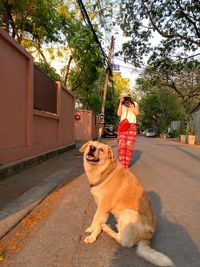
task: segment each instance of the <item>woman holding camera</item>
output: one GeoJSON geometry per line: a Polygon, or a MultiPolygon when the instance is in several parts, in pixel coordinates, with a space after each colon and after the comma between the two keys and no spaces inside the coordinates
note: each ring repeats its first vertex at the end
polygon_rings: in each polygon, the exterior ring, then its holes
{"type": "Polygon", "coordinates": [[[132,157],[134,144],[135,142],[137,132],[136,125],[136,116],[139,115],[139,108],[137,103],[132,101],[130,92],[124,91],[122,91],[120,95],[119,102],[118,111],[117,109],[117,114],[120,118],[120,122],[118,128],[117,134],[118,150],[118,159],[121,164],[126,168],[129,168],[130,162],[132,157]],[[126,123],[126,127],[123,127],[122,123],[126,123]]]}

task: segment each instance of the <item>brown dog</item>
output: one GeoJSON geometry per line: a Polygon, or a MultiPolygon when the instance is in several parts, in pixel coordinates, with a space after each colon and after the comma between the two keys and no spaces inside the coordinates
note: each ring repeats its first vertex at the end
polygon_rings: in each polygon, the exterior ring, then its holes
{"type": "Polygon", "coordinates": [[[112,148],[102,143],[95,141],[89,141],[80,148],[80,152],[84,152],[84,168],[88,179],[90,183],[91,191],[97,205],[97,209],[90,227],[85,231],[91,234],[84,239],[84,243],[93,243],[102,230],[114,239],[124,247],[131,247],[137,244],[137,253],[146,260],[158,266],[174,266],[171,260],[165,255],[150,248],[151,241],[156,225],[156,220],[152,208],[150,200],[148,196],[133,174],[128,169],[124,169],[121,165],[115,161],[113,154],[112,148]],[[113,214],[118,223],[117,225],[118,233],[114,232],[106,223],[110,211],[113,214]]]}

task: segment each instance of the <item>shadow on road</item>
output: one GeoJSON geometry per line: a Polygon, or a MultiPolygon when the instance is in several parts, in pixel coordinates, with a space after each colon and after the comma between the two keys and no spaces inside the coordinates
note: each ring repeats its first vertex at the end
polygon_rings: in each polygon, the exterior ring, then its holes
{"type": "Polygon", "coordinates": [[[141,158],[142,152],[142,151],[136,149],[136,150],[133,151],[133,156],[130,163],[130,167],[131,167],[141,158]]]}
{"type": "MultiPolygon", "coordinates": [[[[152,247],[157,250],[169,256],[173,261],[177,267],[195,267],[200,266],[200,257],[199,251],[187,232],[182,226],[175,223],[171,223],[166,217],[162,215],[162,208],[161,201],[159,195],[155,192],[148,192],[152,202],[157,220],[157,230],[153,238],[152,247]]],[[[137,256],[135,248],[123,248],[119,246],[116,252],[113,256],[109,265],[109,267],[150,267],[154,266],[137,256]]],[[[114,220],[110,217],[111,223],[113,227],[114,224],[114,220]]]]}

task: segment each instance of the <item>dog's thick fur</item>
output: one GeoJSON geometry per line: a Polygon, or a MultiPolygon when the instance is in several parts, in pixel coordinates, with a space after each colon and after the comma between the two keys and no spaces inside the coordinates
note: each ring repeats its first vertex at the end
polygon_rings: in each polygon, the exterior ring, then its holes
{"type": "Polygon", "coordinates": [[[114,239],[124,247],[131,247],[137,244],[137,253],[146,260],[158,266],[174,266],[171,260],[163,254],[154,250],[150,246],[151,241],[156,225],[156,220],[152,208],[150,200],[148,196],[133,174],[133,173],[126,169],[119,163],[115,161],[113,154],[112,148],[102,143],[95,141],[89,141],[80,148],[80,152],[84,152],[84,168],[91,187],[91,192],[97,205],[97,209],[90,227],[85,231],[91,234],[84,239],[84,243],[93,243],[102,230],[114,239]],[[110,211],[113,214],[117,221],[117,225],[118,233],[114,232],[106,223],[110,211]]]}

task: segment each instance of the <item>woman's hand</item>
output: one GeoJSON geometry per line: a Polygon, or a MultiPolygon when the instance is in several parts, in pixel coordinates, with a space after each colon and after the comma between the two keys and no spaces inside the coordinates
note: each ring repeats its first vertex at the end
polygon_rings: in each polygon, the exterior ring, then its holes
{"type": "Polygon", "coordinates": [[[121,96],[119,98],[120,103],[122,104],[124,100],[124,98],[125,97],[121,96]]]}
{"type": "Polygon", "coordinates": [[[139,115],[140,111],[139,113],[139,109],[138,105],[135,105],[131,103],[131,106],[130,107],[133,112],[136,116],[139,115]]]}
{"type": "Polygon", "coordinates": [[[122,104],[124,100],[124,98],[125,97],[121,96],[119,98],[119,104],[117,112],[117,115],[120,117],[122,114],[122,104]]]}

